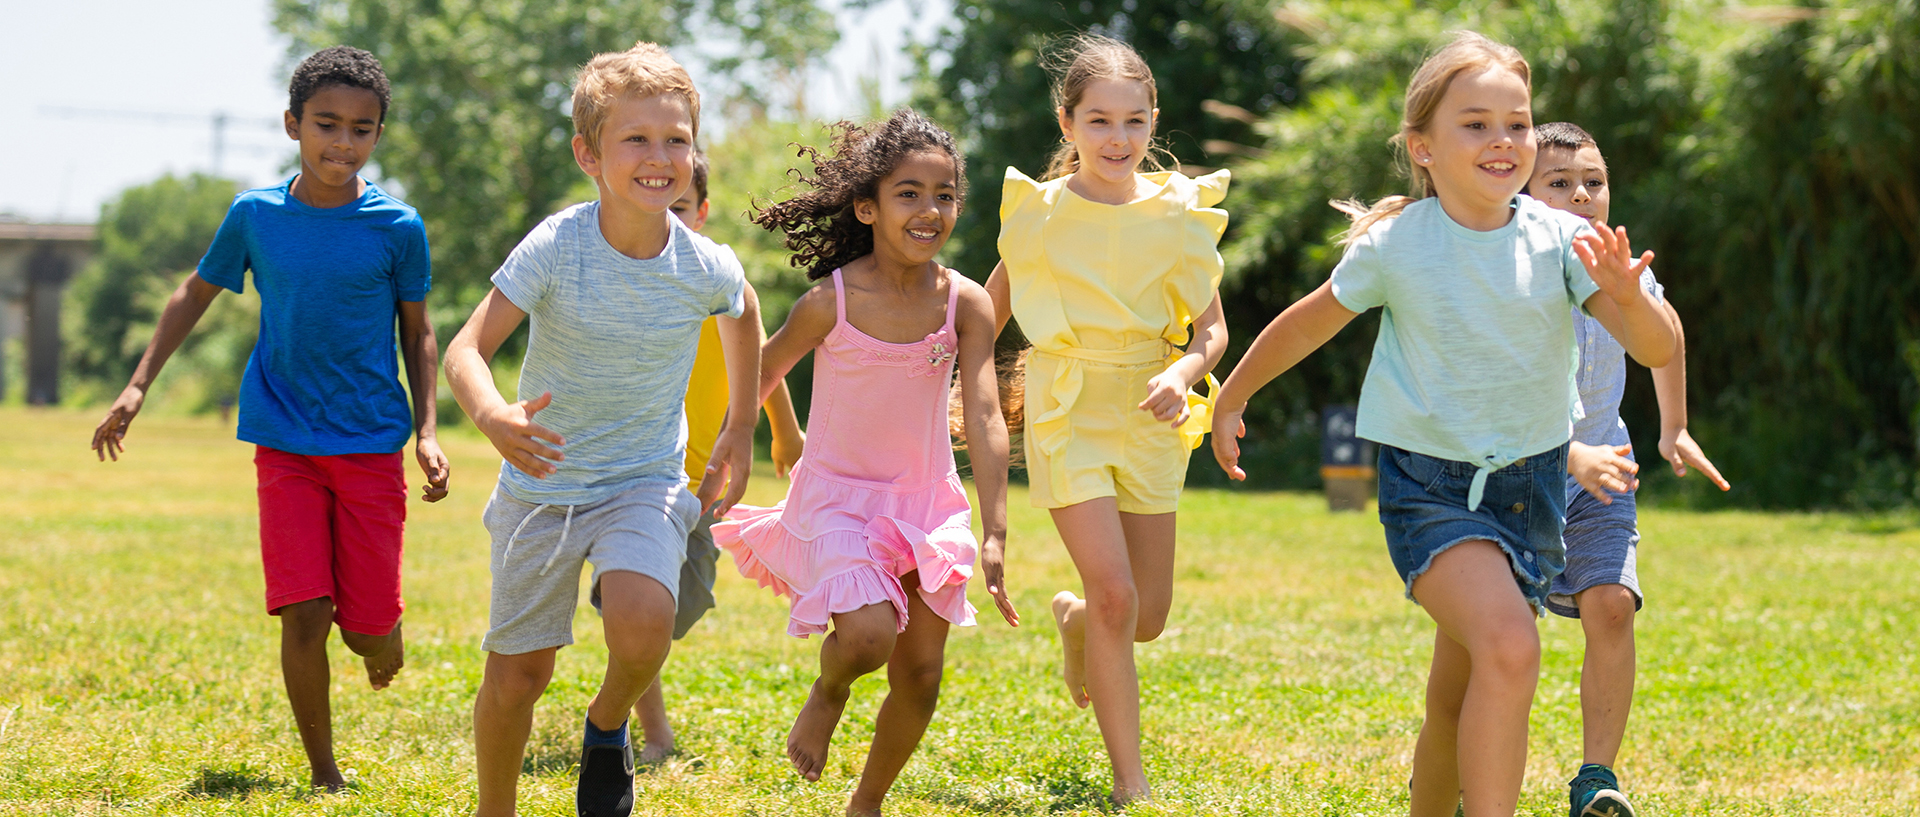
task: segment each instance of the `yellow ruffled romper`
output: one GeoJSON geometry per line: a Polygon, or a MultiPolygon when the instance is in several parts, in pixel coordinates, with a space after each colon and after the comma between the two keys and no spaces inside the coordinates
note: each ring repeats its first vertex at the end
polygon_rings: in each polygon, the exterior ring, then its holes
{"type": "Polygon", "coordinates": [[[1122,512],[1146,515],[1175,511],[1191,452],[1210,429],[1212,396],[1189,395],[1192,417],[1177,431],[1136,406],[1148,395],[1148,380],[1163,371],[1189,340],[1189,324],[1212,303],[1224,270],[1217,244],[1227,224],[1227,212],[1216,207],[1224,198],[1230,177],[1225,169],[1193,180],[1173,170],[1143,175],[1159,192],[1123,206],[1092,202],[1068,190],[1065,177],[1039,183],[1009,167],[1003,192],[999,251],[1006,267],[1013,313],[1034,348],[1028,362],[1025,446],[1033,506],[1056,509],[1111,495],[1122,512]]]}

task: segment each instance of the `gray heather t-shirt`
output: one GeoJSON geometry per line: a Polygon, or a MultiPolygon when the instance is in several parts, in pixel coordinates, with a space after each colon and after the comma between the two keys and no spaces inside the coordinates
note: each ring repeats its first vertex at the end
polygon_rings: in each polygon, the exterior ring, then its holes
{"type": "Polygon", "coordinates": [[[1585,220],[1522,195],[1513,200],[1514,215],[1503,228],[1482,232],[1465,228],[1446,215],[1436,197],[1414,202],[1395,218],[1378,223],[1351,245],[1331,276],[1333,295],[1350,311],[1383,307],[1381,327],[1362,387],[1357,436],[1422,454],[1480,465],[1469,493],[1469,509],[1477,507],[1486,473],[1568,442],[1578,405],[1573,374],[1575,355],[1571,309],[1578,309],[1598,288],[1572,250],[1573,236],[1590,228],[1585,220]]]}
{"type": "MultiPolygon", "coordinates": [[[[1630,441],[1628,430],[1619,414],[1626,380],[1625,349],[1596,319],[1575,309],[1574,314],[1575,339],[1579,357],[1575,376],[1585,417],[1575,420],[1572,440],[1589,445],[1626,445],[1630,441]]],[[[1649,268],[1641,274],[1640,285],[1657,299],[1663,298],[1663,289],[1649,268]]]]}
{"type": "Polygon", "coordinates": [[[556,474],[538,480],[503,462],[500,483],[512,497],[530,503],[577,505],[601,500],[638,481],[685,481],[683,462],[687,434],[682,406],[703,320],[712,315],[738,316],[743,312],[745,277],[734,253],[667,217],[672,230],[666,249],[653,259],[632,259],[611,248],[598,227],[598,201],[568,208],[545,219],[519,244],[493,276],[492,283],[530,318],[530,338],[519,381],[519,397],[527,400],[551,391],[553,402],[532,419],[566,439],[556,474]]]}

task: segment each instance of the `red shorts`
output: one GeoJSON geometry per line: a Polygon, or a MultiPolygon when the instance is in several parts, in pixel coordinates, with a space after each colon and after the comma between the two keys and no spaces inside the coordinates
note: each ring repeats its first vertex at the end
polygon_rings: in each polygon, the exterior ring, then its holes
{"type": "Polygon", "coordinates": [[[400,582],[403,531],[407,494],[401,453],[304,456],[259,446],[256,453],[261,546],[268,614],[277,614],[285,605],[330,596],[335,607],[335,620],[343,630],[370,635],[390,634],[403,612],[400,582]]]}

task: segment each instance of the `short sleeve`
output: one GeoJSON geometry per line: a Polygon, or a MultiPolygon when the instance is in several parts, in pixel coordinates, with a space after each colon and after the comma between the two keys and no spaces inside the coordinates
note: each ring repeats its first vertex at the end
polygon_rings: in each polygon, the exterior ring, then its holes
{"type": "Polygon", "coordinates": [[[713,300],[709,303],[709,315],[736,318],[744,313],[746,282],[743,267],[732,248],[724,245],[717,245],[716,250],[718,283],[713,300]]]}
{"type": "Polygon", "coordinates": [[[539,224],[517,245],[490,280],[495,287],[523,312],[532,313],[550,291],[557,266],[558,256],[556,219],[551,217],[539,224]]]}
{"type": "Polygon", "coordinates": [[[1040,184],[1016,168],[1008,165],[1005,172],[1000,209],[1001,220],[1004,225],[1011,215],[1021,209],[1031,198],[1040,194],[1040,184]]]}
{"type": "Polygon", "coordinates": [[[1334,270],[1331,277],[1332,291],[1337,301],[1344,307],[1356,313],[1385,305],[1387,301],[1386,271],[1382,262],[1376,234],[1381,225],[1376,224],[1374,228],[1351,244],[1334,270]]]}
{"type": "Polygon", "coordinates": [[[248,236],[248,210],[241,198],[236,196],[206,253],[199,263],[195,273],[204,281],[237,293],[244,293],[245,272],[251,267],[248,236]]]}
{"type": "Polygon", "coordinates": [[[1664,300],[1664,287],[1656,279],[1650,266],[1643,270],[1640,281],[1641,286],[1657,300],[1664,300]]]}
{"type": "Polygon", "coordinates": [[[1230,170],[1222,169],[1191,180],[1197,188],[1197,205],[1202,208],[1215,208],[1224,201],[1231,179],[1230,170]]]}
{"type": "Polygon", "coordinates": [[[1586,315],[1585,303],[1599,290],[1598,284],[1593,281],[1585,266],[1574,250],[1574,239],[1581,234],[1593,234],[1593,229],[1582,221],[1578,229],[1566,233],[1563,250],[1563,275],[1573,306],[1586,315]]]}
{"type": "Polygon", "coordinates": [[[396,300],[404,302],[423,301],[427,293],[431,289],[430,254],[423,224],[416,215],[403,223],[401,244],[396,261],[395,274],[396,300]]]}

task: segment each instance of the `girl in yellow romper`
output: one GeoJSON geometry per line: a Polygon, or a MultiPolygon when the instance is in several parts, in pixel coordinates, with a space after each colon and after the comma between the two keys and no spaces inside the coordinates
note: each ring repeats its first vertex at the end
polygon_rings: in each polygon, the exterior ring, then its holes
{"type": "Polygon", "coordinates": [[[1092,703],[1114,771],[1114,801],[1123,803],[1149,795],[1140,752],[1139,695],[1132,643],[1154,640],[1164,628],[1171,603],[1176,509],[1191,451],[1209,429],[1209,400],[1190,393],[1225,352],[1226,333],[1217,291],[1223,265],[1216,246],[1228,219],[1219,208],[1229,181],[1225,170],[1193,180],[1172,170],[1142,174],[1158,113],[1152,73],[1130,46],[1085,34],[1074,41],[1054,91],[1063,143],[1043,183],[1008,168],[1002,202],[1001,262],[988,282],[1001,326],[1014,315],[1033,345],[1028,364],[1025,446],[1033,505],[1048,509],[1083,581],[1085,599],[1063,590],[1052,603],[1065,654],[1064,679],[1076,704],[1092,703]]]}

